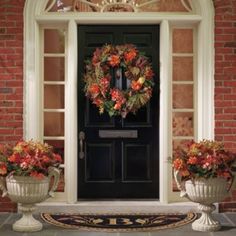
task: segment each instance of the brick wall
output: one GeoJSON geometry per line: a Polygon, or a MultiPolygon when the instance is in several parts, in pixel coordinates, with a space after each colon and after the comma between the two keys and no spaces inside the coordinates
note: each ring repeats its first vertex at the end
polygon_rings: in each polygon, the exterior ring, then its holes
{"type": "MultiPolygon", "coordinates": [[[[24,0],[1,0],[0,3],[0,143],[9,142],[14,142],[22,138],[23,130],[23,12],[24,0]]],[[[0,211],[15,211],[16,205],[10,202],[8,198],[0,198],[0,211]]]]}
{"type": "MultiPolygon", "coordinates": [[[[226,147],[236,153],[236,0],[214,0],[215,10],[215,117],[216,121],[215,126],[215,133],[216,139],[224,142],[226,147]]],[[[232,202],[222,203],[220,207],[221,211],[236,211],[236,190],[234,184],[234,187],[232,199],[228,198],[227,200],[232,202]]]]}
{"type": "MultiPolygon", "coordinates": [[[[23,8],[25,0],[1,0],[0,3],[0,143],[5,142],[14,142],[22,138],[23,130],[23,122],[22,118],[23,112],[23,8]]],[[[214,0],[215,10],[215,48],[216,52],[215,57],[215,109],[216,127],[215,129],[216,139],[225,142],[226,147],[236,152],[236,61],[236,0],[214,0]]],[[[221,203],[221,210],[236,211],[236,190],[234,190],[233,199],[226,199],[231,202],[221,203]]],[[[0,211],[11,211],[15,210],[15,205],[9,202],[8,198],[0,199],[0,211]]]]}

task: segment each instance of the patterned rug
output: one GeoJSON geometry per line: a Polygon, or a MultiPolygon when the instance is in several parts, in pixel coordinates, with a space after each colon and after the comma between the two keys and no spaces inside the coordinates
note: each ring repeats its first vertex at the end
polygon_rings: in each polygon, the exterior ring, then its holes
{"type": "Polygon", "coordinates": [[[192,222],[198,216],[194,213],[182,214],[105,214],[107,215],[99,214],[56,214],[42,213],[41,215],[42,219],[48,223],[61,227],[69,229],[75,229],[95,231],[118,232],[141,231],[150,231],[164,229],[168,229],[181,226],[188,223],[192,222]]]}

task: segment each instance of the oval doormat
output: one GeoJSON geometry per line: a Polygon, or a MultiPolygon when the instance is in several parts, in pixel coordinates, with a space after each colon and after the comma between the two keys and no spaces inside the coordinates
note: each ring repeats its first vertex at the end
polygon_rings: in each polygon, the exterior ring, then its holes
{"type": "Polygon", "coordinates": [[[61,227],[69,229],[77,229],[95,231],[119,232],[138,231],[150,231],[164,229],[168,229],[184,225],[193,221],[198,216],[194,213],[182,214],[126,214],[63,214],[56,214],[42,213],[41,215],[42,219],[48,223],[61,227]]]}

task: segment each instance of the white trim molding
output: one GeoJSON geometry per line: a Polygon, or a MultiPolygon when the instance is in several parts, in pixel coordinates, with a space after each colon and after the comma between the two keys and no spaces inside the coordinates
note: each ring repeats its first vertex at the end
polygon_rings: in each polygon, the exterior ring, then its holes
{"type": "Polygon", "coordinates": [[[26,0],[24,12],[24,125],[24,138],[28,140],[32,138],[42,140],[42,118],[41,89],[42,85],[40,67],[40,30],[41,26],[45,27],[63,25],[66,32],[66,51],[65,55],[66,59],[65,92],[65,193],[62,197],[55,198],[53,201],[58,205],[59,201],[63,201],[67,204],[77,204],[77,117],[77,41],[77,25],[84,24],[160,24],[160,132],[160,141],[159,145],[160,149],[159,155],[160,159],[160,196],[159,203],[164,204],[180,200],[176,193],[173,193],[171,183],[172,179],[171,168],[168,158],[171,154],[171,146],[170,105],[170,100],[171,60],[170,43],[171,27],[182,27],[190,26],[195,28],[197,37],[196,43],[197,53],[196,73],[195,77],[197,82],[197,101],[195,101],[197,112],[197,131],[195,137],[197,139],[207,138],[214,139],[214,8],[211,0],[192,0],[191,5],[194,10],[190,13],[149,13],[145,12],[141,13],[130,13],[111,12],[105,13],[49,12],[45,12],[45,8],[47,4],[48,0],[26,0]]]}

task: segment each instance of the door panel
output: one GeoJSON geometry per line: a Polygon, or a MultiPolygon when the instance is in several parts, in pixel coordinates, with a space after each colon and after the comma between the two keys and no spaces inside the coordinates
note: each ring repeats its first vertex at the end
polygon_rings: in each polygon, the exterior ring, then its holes
{"type": "Polygon", "coordinates": [[[132,181],[150,181],[150,169],[148,168],[150,164],[150,145],[148,144],[127,143],[126,143],[124,143],[124,147],[123,152],[124,150],[123,161],[123,176],[123,182],[132,181]]]}
{"type": "Polygon", "coordinates": [[[86,149],[87,153],[86,154],[86,168],[87,172],[85,176],[86,176],[86,180],[87,182],[96,181],[113,181],[114,179],[114,169],[113,160],[112,158],[114,154],[114,143],[110,142],[112,143],[89,144],[87,142],[86,149]],[[96,156],[96,158],[92,157],[96,156]]]}
{"type": "MultiPolygon", "coordinates": [[[[79,47],[78,52],[79,57],[78,68],[78,132],[84,131],[85,135],[84,146],[85,144],[85,157],[82,159],[78,159],[78,198],[97,199],[117,198],[121,199],[146,198],[159,198],[159,128],[159,73],[158,69],[159,53],[159,27],[155,25],[135,25],[130,26],[118,25],[113,26],[103,25],[100,26],[91,25],[87,26],[78,26],[79,47]],[[152,64],[155,75],[155,84],[152,97],[149,103],[135,114],[128,114],[126,118],[116,117],[110,118],[107,113],[99,114],[98,108],[94,105],[86,98],[83,90],[84,86],[83,80],[84,66],[84,61],[92,56],[92,54],[97,47],[101,47],[106,44],[112,44],[117,45],[126,43],[133,44],[148,57],[152,64]]],[[[125,77],[121,82],[113,78],[111,84],[120,88],[125,89],[130,85],[125,77]]],[[[78,140],[79,146],[80,148],[80,141],[78,140]]]]}

